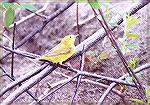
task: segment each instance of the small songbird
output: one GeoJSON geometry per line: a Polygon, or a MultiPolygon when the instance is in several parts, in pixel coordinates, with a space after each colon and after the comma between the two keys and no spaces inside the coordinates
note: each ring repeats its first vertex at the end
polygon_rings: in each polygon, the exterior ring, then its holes
{"type": "Polygon", "coordinates": [[[57,45],[45,54],[38,59],[40,60],[44,60],[53,61],[51,62],[62,64],[62,62],[66,60],[72,56],[74,54],[75,50],[75,44],[74,46],[75,40],[77,36],[73,35],[68,35],[64,37],[58,45],[57,45]]]}

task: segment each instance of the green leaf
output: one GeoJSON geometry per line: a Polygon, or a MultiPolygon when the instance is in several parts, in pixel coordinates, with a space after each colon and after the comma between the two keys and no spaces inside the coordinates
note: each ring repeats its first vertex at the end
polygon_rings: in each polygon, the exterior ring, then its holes
{"type": "Polygon", "coordinates": [[[126,33],[126,36],[133,38],[139,38],[140,36],[136,34],[132,33],[126,33]]]}
{"type": "Polygon", "coordinates": [[[37,10],[35,6],[31,4],[21,4],[21,5],[24,9],[28,9],[32,11],[33,11],[37,10]]]}
{"type": "Polygon", "coordinates": [[[16,3],[13,4],[14,9],[18,8],[23,9],[25,8],[23,7],[21,7],[23,6],[16,3]]]}
{"type": "Polygon", "coordinates": [[[126,21],[127,29],[129,29],[130,28],[138,22],[138,18],[134,18],[128,15],[127,17],[126,15],[126,21]]]}
{"type": "Polygon", "coordinates": [[[139,49],[139,46],[131,44],[126,44],[125,47],[131,49],[139,49]]]}
{"type": "Polygon", "coordinates": [[[13,23],[14,19],[15,13],[14,9],[10,8],[9,8],[6,10],[4,22],[6,28],[7,26],[7,28],[13,23]]]}
{"type": "Polygon", "coordinates": [[[87,0],[76,0],[76,2],[81,3],[87,3],[87,0]]]}
{"type": "Polygon", "coordinates": [[[150,88],[146,88],[146,93],[147,101],[147,105],[150,105],[150,88]]]}
{"type": "Polygon", "coordinates": [[[105,0],[105,2],[103,3],[106,8],[106,12],[104,14],[106,21],[109,22],[110,18],[110,7],[109,9],[110,5],[110,0],[105,0]]]}
{"type": "Polygon", "coordinates": [[[22,7],[22,6],[16,3],[12,3],[4,2],[0,4],[0,7],[2,7],[6,9],[6,10],[10,8],[14,9],[19,8],[25,9],[22,7]]]}
{"type": "Polygon", "coordinates": [[[136,57],[134,57],[130,59],[128,63],[131,68],[134,69],[136,66],[136,61],[137,63],[136,57]]]}
{"type": "Polygon", "coordinates": [[[2,2],[2,4],[5,9],[9,9],[13,4],[14,3],[2,2]]]}
{"type": "Polygon", "coordinates": [[[106,10],[106,13],[104,15],[107,23],[108,21],[109,23],[110,17],[110,11],[108,7],[106,10]]]}
{"type": "Polygon", "coordinates": [[[1,2],[0,4],[0,11],[4,11],[5,9],[2,4],[1,2]]]}
{"type": "Polygon", "coordinates": [[[93,9],[100,9],[101,5],[99,4],[97,0],[89,0],[89,3],[93,9]]]}
{"type": "Polygon", "coordinates": [[[142,100],[132,98],[128,98],[128,100],[139,103],[139,104],[143,104],[146,105],[146,103],[142,100]]]}

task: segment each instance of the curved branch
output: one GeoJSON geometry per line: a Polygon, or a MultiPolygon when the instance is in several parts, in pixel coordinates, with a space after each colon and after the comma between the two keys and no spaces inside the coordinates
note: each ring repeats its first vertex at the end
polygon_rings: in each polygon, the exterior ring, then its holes
{"type": "MultiPolygon", "coordinates": [[[[112,89],[113,89],[116,84],[117,83],[111,83],[110,85],[101,97],[98,102],[98,105],[102,105],[102,104],[104,100],[108,95],[112,89]]],[[[142,70],[150,68],[150,63],[148,63],[139,67],[134,70],[135,73],[141,72],[142,70]]],[[[126,74],[122,76],[118,79],[121,80],[128,76],[128,74],[126,74]]]]}

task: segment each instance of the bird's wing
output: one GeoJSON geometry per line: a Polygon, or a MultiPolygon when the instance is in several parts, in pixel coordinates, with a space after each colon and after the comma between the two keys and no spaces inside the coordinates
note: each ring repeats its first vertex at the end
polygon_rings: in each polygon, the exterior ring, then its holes
{"type": "Polygon", "coordinates": [[[54,48],[52,49],[43,56],[56,56],[64,54],[70,53],[71,49],[72,48],[62,49],[58,48],[54,48]]]}

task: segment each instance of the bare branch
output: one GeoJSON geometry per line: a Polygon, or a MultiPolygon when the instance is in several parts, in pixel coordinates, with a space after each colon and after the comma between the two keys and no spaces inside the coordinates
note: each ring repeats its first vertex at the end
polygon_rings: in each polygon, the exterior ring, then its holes
{"type": "Polygon", "coordinates": [[[23,82],[35,75],[42,71],[44,69],[49,65],[47,64],[42,66],[38,69],[32,70],[32,71],[22,76],[17,79],[15,80],[17,81],[12,82],[8,85],[7,86],[6,88],[2,89],[1,94],[0,92],[0,97],[4,94],[9,90],[23,82]]]}
{"type": "MultiPolygon", "coordinates": [[[[38,99],[39,99],[45,95],[47,95],[51,90],[52,89],[64,83],[65,83],[71,79],[72,77],[69,76],[59,72],[53,71],[53,73],[61,75],[67,78],[67,79],[62,80],[52,84],[48,84],[50,88],[49,90],[49,88],[44,91],[42,95],[40,95],[38,99]]],[[[89,83],[100,86],[101,87],[107,89],[108,87],[109,86],[98,82],[87,79],[82,79],[81,82],[89,83]]],[[[114,89],[111,91],[121,97],[123,97],[123,94],[119,91],[114,89]]],[[[31,105],[35,104],[35,103],[35,101],[30,104],[31,105]]],[[[74,79],[71,81],[75,81],[78,82],[76,81],[78,80],[74,79]]]]}
{"type": "Polygon", "coordinates": [[[55,66],[51,68],[47,68],[42,71],[38,74],[33,77],[32,76],[32,80],[28,81],[24,84],[22,85],[18,88],[4,100],[1,104],[3,105],[7,105],[11,104],[14,100],[24,92],[29,89],[33,87],[33,86],[39,82],[48,75],[54,70],[58,67],[55,66]]]}
{"type": "MultiPolygon", "coordinates": [[[[12,50],[14,50],[15,44],[14,40],[15,42],[15,35],[16,27],[16,23],[14,23],[13,35],[13,39],[12,42],[13,40],[12,45],[12,50]]],[[[11,77],[13,77],[13,72],[14,60],[14,53],[12,51],[12,56],[11,69],[11,77]]]]}
{"type": "MultiPolygon", "coordinates": [[[[117,83],[111,83],[110,85],[101,97],[98,102],[98,105],[102,105],[102,104],[104,100],[108,95],[112,89],[113,89],[116,84],[117,83]]],[[[143,70],[150,68],[150,63],[146,63],[148,64],[145,64],[135,69],[134,72],[135,73],[141,72],[143,70]]],[[[129,75],[127,74],[124,75],[119,78],[119,80],[123,79],[129,75]]]]}
{"type": "MultiPolygon", "coordinates": [[[[72,105],[74,100],[77,93],[78,88],[79,88],[82,76],[83,75],[79,75],[77,78],[76,87],[74,94],[71,101],[71,105],[72,105]]],[[[84,46],[83,46],[81,58],[80,63],[80,71],[82,72],[84,68],[84,63],[85,57],[84,46]]]]}
{"type": "MultiPolygon", "coordinates": [[[[76,47],[76,51],[74,55],[74,56],[71,57],[71,58],[70,57],[67,61],[69,60],[73,57],[74,58],[75,57],[77,57],[80,52],[82,51],[83,45],[85,45],[85,51],[86,51],[94,45],[99,41],[103,39],[106,35],[105,31],[102,29],[99,30],[92,35],[82,42],[77,46],[76,47]]],[[[127,8],[127,12],[126,10],[124,13],[132,15],[134,14],[139,10],[150,2],[149,0],[143,0],[139,3],[137,3],[130,8],[127,8]]],[[[118,16],[113,17],[109,23],[114,23],[117,25],[112,27],[111,26],[111,30],[113,30],[119,25],[123,22],[123,18],[119,15],[116,15],[118,16]]]]}
{"type": "Polygon", "coordinates": [[[42,97],[39,97],[38,99],[39,101],[37,102],[39,102],[43,100],[47,97],[49,96],[59,89],[67,84],[78,76],[80,74],[76,74],[76,75],[69,79],[67,80],[69,81],[67,81],[57,88],[52,91],[46,95],[42,97]]]}
{"type": "Polygon", "coordinates": [[[135,84],[136,85],[142,99],[143,98],[144,99],[145,92],[143,87],[142,86],[142,85],[139,81],[137,77],[131,69],[128,64],[124,56],[123,57],[123,52],[122,54],[121,50],[118,45],[111,30],[110,29],[106,21],[105,20],[103,15],[101,9],[98,9],[103,21],[102,23],[102,21],[98,19],[104,29],[106,33],[106,34],[110,40],[112,44],[112,45],[116,50],[117,53],[121,60],[123,64],[130,76],[136,78],[134,79],[133,80],[133,81],[135,84]],[[141,87],[138,87],[138,83],[139,85],[141,87]],[[104,25],[103,23],[104,21],[104,25]]]}
{"type": "Polygon", "coordinates": [[[35,58],[39,58],[41,56],[39,55],[38,55],[24,51],[18,50],[19,49],[15,50],[11,50],[10,48],[0,45],[0,47],[5,49],[6,50],[19,55],[30,58],[35,59],[35,58]]]}
{"type": "MultiPolygon", "coordinates": [[[[145,69],[146,69],[150,68],[150,63],[144,65],[140,67],[139,67],[133,71],[135,71],[135,73],[137,73],[145,69]]],[[[58,88],[57,88],[51,92],[44,96],[43,95],[37,99],[39,99],[39,102],[43,100],[48,96],[50,95],[57,90],[60,89],[60,88],[62,85],[58,88]],[[44,98],[41,98],[42,97],[44,98]]],[[[124,75],[117,80],[122,80],[123,79],[130,74],[126,74],[124,75]]],[[[82,72],[80,71],[76,74],[81,75],[82,75],[82,72]]],[[[114,87],[116,85],[115,83],[114,87]]],[[[90,72],[89,74],[91,75],[90,72]]],[[[97,77],[99,76],[98,74],[97,77]]],[[[66,84],[65,82],[64,84],[66,84]]],[[[94,74],[93,73],[93,75],[94,75],[94,74]]],[[[106,78],[107,78],[107,77],[106,76],[106,78]]]]}
{"type": "MultiPolygon", "coordinates": [[[[25,17],[24,17],[20,20],[16,22],[16,26],[22,23],[23,22],[24,22],[29,19],[31,18],[37,14],[38,14],[46,10],[49,4],[50,3],[45,3],[43,7],[35,12],[36,13],[31,13],[31,14],[25,17]]],[[[14,26],[14,25],[13,24],[8,27],[11,28],[14,26]]]]}
{"type": "MultiPolygon", "coordinates": [[[[69,1],[67,5],[66,5],[62,8],[61,8],[51,15],[49,16],[48,17],[43,23],[43,25],[39,28],[32,32],[19,42],[16,44],[15,49],[19,48],[21,46],[25,43],[26,43],[27,39],[28,40],[35,35],[43,30],[46,25],[55,18],[66,10],[72,5],[74,4],[74,1],[70,1],[70,3],[69,1]]],[[[8,56],[10,53],[7,53],[1,58],[0,59],[1,60],[8,56]]]]}
{"type": "MultiPolygon", "coordinates": [[[[2,68],[3,74],[4,75],[5,75],[11,79],[11,80],[15,81],[15,77],[11,77],[6,71],[5,68],[4,68],[0,65],[1,70],[2,68]]],[[[30,93],[32,92],[28,90],[26,91],[28,95],[29,94],[36,102],[37,100],[37,98],[32,95],[34,94],[30,93]]],[[[19,86],[23,85],[21,84],[20,82],[19,86]]]]}

